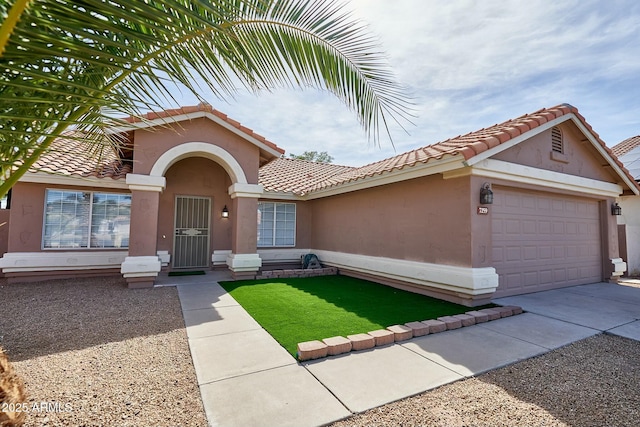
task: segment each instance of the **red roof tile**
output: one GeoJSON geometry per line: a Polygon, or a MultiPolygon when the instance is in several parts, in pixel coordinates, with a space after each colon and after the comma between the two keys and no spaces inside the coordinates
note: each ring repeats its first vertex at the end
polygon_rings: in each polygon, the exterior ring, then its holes
{"type": "Polygon", "coordinates": [[[296,174],[297,166],[287,172],[285,181],[287,185],[277,185],[278,178],[283,172],[279,169],[268,169],[269,164],[261,168],[260,180],[267,191],[289,191],[301,195],[306,193],[376,176],[442,159],[446,157],[461,156],[466,161],[486,151],[510,140],[549,121],[568,114],[573,113],[592,134],[600,145],[608,152],[619,167],[633,180],[622,164],[593,130],[576,108],[568,104],[562,104],[548,109],[544,109],[483,129],[420,148],[383,160],[357,168],[350,168],[338,174],[332,174],[323,180],[307,180],[303,175],[296,174]],[[271,175],[277,170],[276,176],[271,175]]]}
{"type": "Polygon", "coordinates": [[[634,136],[623,141],[619,143],[611,148],[612,152],[617,156],[620,157],[637,147],[640,146],[640,136],[634,136]]]}
{"type": "Polygon", "coordinates": [[[259,177],[259,181],[263,186],[266,191],[275,192],[285,192],[303,195],[320,183],[330,180],[334,176],[344,173],[355,168],[346,166],[342,166],[326,163],[319,163],[303,160],[284,158],[278,158],[260,168],[259,177]]]}
{"type": "Polygon", "coordinates": [[[64,136],[55,140],[48,151],[39,158],[30,169],[30,172],[44,172],[66,176],[124,179],[127,173],[132,173],[132,166],[130,162],[124,162],[119,159],[112,147],[96,147],[98,151],[94,154],[90,152],[90,148],[82,136],[71,131],[64,136]]]}

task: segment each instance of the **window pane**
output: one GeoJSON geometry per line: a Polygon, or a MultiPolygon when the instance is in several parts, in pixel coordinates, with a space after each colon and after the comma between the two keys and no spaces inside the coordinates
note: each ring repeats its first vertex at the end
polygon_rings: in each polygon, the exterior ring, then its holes
{"type": "Polygon", "coordinates": [[[263,202],[258,204],[259,208],[258,215],[258,246],[295,246],[295,233],[296,205],[293,203],[273,203],[263,202]]]}
{"type": "Polygon", "coordinates": [[[44,248],[86,248],[88,244],[90,204],[91,193],[71,191],[55,191],[47,190],[45,197],[45,211],[43,245],[44,248]]]}
{"type": "Polygon", "coordinates": [[[129,243],[130,216],[131,196],[122,194],[110,194],[95,193],[92,217],[91,234],[91,247],[104,248],[127,248],[129,243]]]}
{"type": "Polygon", "coordinates": [[[131,196],[126,194],[96,193],[72,191],[47,190],[45,197],[45,212],[43,238],[43,248],[77,248],[98,247],[110,248],[121,247],[128,248],[131,196]]]}

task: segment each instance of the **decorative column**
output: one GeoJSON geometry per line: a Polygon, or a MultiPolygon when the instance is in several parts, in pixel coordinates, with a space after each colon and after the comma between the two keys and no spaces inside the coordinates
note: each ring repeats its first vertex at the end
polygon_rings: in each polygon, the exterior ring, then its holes
{"type": "Polygon", "coordinates": [[[129,253],[121,267],[121,272],[127,281],[129,288],[135,288],[152,287],[161,268],[161,262],[156,252],[159,199],[160,194],[165,187],[166,181],[164,177],[133,174],[128,174],[126,180],[132,195],[129,241],[129,253]]]}
{"type": "Polygon", "coordinates": [[[229,193],[233,201],[231,216],[233,220],[232,233],[232,252],[227,258],[226,262],[234,278],[254,278],[257,272],[262,265],[262,261],[257,252],[257,209],[258,199],[263,195],[263,186],[255,184],[242,184],[236,183],[229,187],[229,193]]]}

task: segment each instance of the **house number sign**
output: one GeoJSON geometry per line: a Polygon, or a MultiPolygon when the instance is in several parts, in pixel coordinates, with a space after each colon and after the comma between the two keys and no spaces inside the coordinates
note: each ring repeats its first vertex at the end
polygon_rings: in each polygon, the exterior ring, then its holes
{"type": "Polygon", "coordinates": [[[487,215],[489,212],[489,208],[487,207],[478,206],[477,209],[477,214],[480,215],[487,215]]]}

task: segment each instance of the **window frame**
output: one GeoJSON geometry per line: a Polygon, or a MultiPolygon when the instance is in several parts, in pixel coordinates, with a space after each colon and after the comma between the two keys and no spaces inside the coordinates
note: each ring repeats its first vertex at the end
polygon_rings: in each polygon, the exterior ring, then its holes
{"type": "MultiPolygon", "coordinates": [[[[259,201],[257,210],[260,211],[260,206],[268,204],[273,205],[273,223],[271,240],[271,244],[265,245],[260,243],[261,217],[257,217],[257,243],[256,241],[257,248],[280,248],[295,247],[297,238],[297,204],[289,202],[279,202],[259,201]],[[287,206],[293,206],[293,213],[294,215],[292,223],[293,223],[292,229],[293,233],[292,239],[292,243],[280,244],[276,244],[278,225],[279,223],[277,219],[278,211],[278,206],[287,206]]],[[[289,222],[285,217],[284,224],[289,222]]],[[[285,233],[289,228],[285,228],[285,233]]]]}
{"type": "MultiPolygon", "coordinates": [[[[104,196],[114,195],[117,196],[128,196],[131,200],[131,193],[119,192],[110,192],[80,189],[58,188],[45,188],[42,220],[41,243],[41,250],[44,251],[108,251],[114,251],[129,250],[129,240],[126,246],[114,247],[92,246],[92,237],[95,196],[97,194],[104,196]],[[88,227],[86,246],[68,247],[46,247],[45,243],[47,219],[47,208],[49,192],[72,193],[86,193],[90,194],[89,203],[88,222],[87,229],[88,227]]],[[[130,234],[131,211],[129,207],[129,232],[130,234]]]]}

